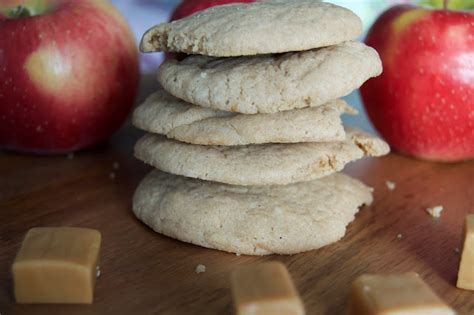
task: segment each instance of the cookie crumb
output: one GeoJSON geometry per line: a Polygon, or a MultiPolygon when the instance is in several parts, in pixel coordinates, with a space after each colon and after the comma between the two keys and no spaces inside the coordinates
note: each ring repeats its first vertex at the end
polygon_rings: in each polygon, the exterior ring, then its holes
{"type": "Polygon", "coordinates": [[[385,183],[388,189],[392,191],[393,190],[396,188],[396,183],[391,181],[387,180],[385,183]]]}
{"type": "Polygon", "coordinates": [[[459,254],[460,253],[460,249],[458,248],[454,248],[454,252],[457,254],[459,254]]]}
{"type": "Polygon", "coordinates": [[[436,207],[427,208],[426,210],[429,215],[435,218],[439,218],[441,215],[442,210],[443,212],[443,206],[434,206],[436,207]]]}
{"type": "Polygon", "coordinates": [[[74,158],[74,153],[70,153],[68,154],[67,155],[67,159],[71,160],[72,159],[74,158]]]}
{"type": "Polygon", "coordinates": [[[241,256],[241,253],[235,253],[236,256],[241,256]]]}
{"type": "Polygon", "coordinates": [[[206,266],[202,264],[200,264],[196,266],[195,271],[197,274],[202,273],[204,273],[206,270],[206,266]]]}
{"type": "Polygon", "coordinates": [[[101,271],[99,266],[96,266],[96,277],[99,278],[101,274],[101,271]]]}
{"type": "Polygon", "coordinates": [[[114,168],[112,169],[118,170],[120,168],[120,164],[118,162],[114,162],[112,166],[114,168]]]}
{"type": "Polygon", "coordinates": [[[403,236],[400,232],[397,236],[397,240],[398,238],[399,240],[403,238],[403,236]]]}
{"type": "Polygon", "coordinates": [[[114,180],[116,177],[115,173],[113,172],[112,171],[109,175],[110,179],[114,180]]]}

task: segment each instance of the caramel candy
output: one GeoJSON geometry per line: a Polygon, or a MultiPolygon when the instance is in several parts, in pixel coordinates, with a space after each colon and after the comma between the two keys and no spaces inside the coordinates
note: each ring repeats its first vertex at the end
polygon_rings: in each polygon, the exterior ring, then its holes
{"type": "Polygon", "coordinates": [[[404,315],[454,315],[455,313],[450,307],[446,305],[416,273],[410,273],[395,275],[362,275],[353,282],[350,295],[349,315],[387,315],[391,314],[404,315]]]}
{"type": "Polygon", "coordinates": [[[474,215],[467,215],[465,222],[464,235],[464,243],[461,258],[458,274],[457,285],[458,288],[470,290],[474,290],[474,215]]]}
{"type": "Polygon", "coordinates": [[[231,283],[236,313],[238,315],[301,315],[305,313],[303,304],[296,290],[289,274],[285,266],[279,262],[270,262],[261,264],[240,267],[232,273],[231,279],[231,283]]]}
{"type": "Polygon", "coordinates": [[[34,228],[28,231],[12,267],[15,299],[19,303],[64,303],[89,304],[93,302],[93,295],[96,278],[101,238],[101,233],[93,229],[65,227],[55,228],[34,228]]]}

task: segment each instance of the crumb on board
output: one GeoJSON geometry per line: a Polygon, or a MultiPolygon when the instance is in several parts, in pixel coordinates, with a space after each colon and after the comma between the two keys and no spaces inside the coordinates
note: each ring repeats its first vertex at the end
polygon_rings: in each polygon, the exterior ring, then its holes
{"type": "Polygon", "coordinates": [[[385,183],[388,189],[392,191],[393,190],[396,188],[396,183],[392,181],[387,180],[385,183]]]}
{"type": "Polygon", "coordinates": [[[441,215],[442,210],[443,212],[443,206],[436,206],[428,208],[426,210],[429,215],[435,218],[439,218],[441,215]]]}
{"type": "Polygon", "coordinates": [[[67,156],[67,159],[72,160],[70,159],[74,159],[74,153],[71,153],[67,154],[66,158],[67,156]]]}
{"type": "Polygon", "coordinates": [[[118,170],[120,168],[120,164],[118,162],[114,162],[112,166],[114,168],[112,169],[118,170]]]}
{"type": "Polygon", "coordinates": [[[235,253],[236,256],[241,256],[241,253],[235,253]]]}
{"type": "Polygon", "coordinates": [[[459,254],[460,253],[460,249],[458,248],[454,248],[454,252],[457,254],[459,254]]]}
{"type": "Polygon", "coordinates": [[[112,171],[109,175],[110,179],[114,180],[116,177],[115,173],[113,172],[112,171]]]}
{"type": "Polygon", "coordinates": [[[403,236],[400,232],[397,236],[397,239],[402,239],[403,237],[403,236]]]}
{"type": "Polygon", "coordinates": [[[98,266],[96,266],[96,276],[97,278],[100,277],[101,273],[100,267],[98,266]]]}
{"type": "Polygon", "coordinates": [[[202,273],[204,273],[206,270],[206,266],[202,264],[198,264],[195,269],[195,271],[197,274],[202,273]]]}

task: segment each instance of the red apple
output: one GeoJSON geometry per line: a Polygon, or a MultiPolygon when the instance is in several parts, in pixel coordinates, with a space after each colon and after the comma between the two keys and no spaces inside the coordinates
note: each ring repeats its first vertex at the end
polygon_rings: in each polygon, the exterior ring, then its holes
{"type": "Polygon", "coordinates": [[[0,4],[0,57],[0,147],[27,152],[50,153],[57,153],[77,150],[105,140],[120,127],[131,109],[137,89],[139,72],[136,47],[133,36],[123,17],[107,0],[52,0],[44,1],[44,6],[39,6],[40,1],[3,0],[0,4]],[[11,10],[6,9],[19,4],[24,6],[11,10]]]}
{"type": "Polygon", "coordinates": [[[390,144],[393,148],[403,153],[424,159],[442,161],[454,161],[474,158],[474,14],[467,12],[429,9],[408,5],[398,5],[383,13],[368,32],[366,43],[378,51],[382,59],[384,71],[382,75],[367,82],[360,90],[367,112],[375,127],[390,144]]]}
{"type": "Polygon", "coordinates": [[[183,18],[190,15],[194,13],[214,6],[235,3],[246,3],[255,2],[255,0],[184,0],[177,6],[171,17],[171,21],[183,18]]]}

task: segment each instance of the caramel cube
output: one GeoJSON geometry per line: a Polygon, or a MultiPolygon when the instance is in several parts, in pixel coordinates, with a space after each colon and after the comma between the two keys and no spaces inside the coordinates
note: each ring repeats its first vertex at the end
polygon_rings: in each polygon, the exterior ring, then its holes
{"type": "Polygon", "coordinates": [[[237,315],[305,315],[304,306],[296,290],[289,274],[286,268],[282,263],[276,262],[265,263],[241,267],[233,272],[231,278],[231,285],[233,294],[235,310],[237,315]]]}
{"type": "Polygon", "coordinates": [[[410,273],[395,275],[362,275],[354,281],[351,289],[350,298],[349,314],[354,315],[387,315],[391,314],[404,315],[454,315],[455,313],[450,307],[446,305],[416,273],[410,273]]]}
{"type": "Polygon", "coordinates": [[[93,295],[96,277],[101,241],[101,233],[95,230],[83,228],[61,227],[53,228],[34,228],[28,231],[12,267],[15,299],[19,303],[64,303],[89,304],[93,302],[93,295]]]}
{"type": "Polygon", "coordinates": [[[464,243],[459,267],[457,283],[457,287],[463,289],[474,290],[474,215],[471,214],[466,217],[464,231],[464,243]]]}

